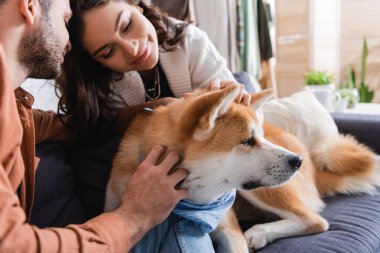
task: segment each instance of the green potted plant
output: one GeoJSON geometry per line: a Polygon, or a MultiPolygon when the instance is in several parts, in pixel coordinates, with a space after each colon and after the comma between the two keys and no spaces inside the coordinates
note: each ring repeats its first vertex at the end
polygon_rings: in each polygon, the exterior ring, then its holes
{"type": "Polygon", "coordinates": [[[334,79],[332,75],[325,71],[312,70],[305,74],[304,79],[307,88],[312,92],[315,97],[326,109],[330,111],[334,111],[336,106],[340,104],[341,100],[341,95],[336,91],[334,82],[333,81],[334,79]]]}
{"type": "Polygon", "coordinates": [[[318,90],[325,89],[334,90],[335,86],[333,82],[333,76],[325,71],[322,71],[312,70],[310,71],[304,75],[304,80],[306,85],[312,90],[318,90]]]}
{"type": "Polygon", "coordinates": [[[361,69],[360,82],[359,86],[356,82],[356,72],[353,66],[346,69],[346,82],[341,85],[341,93],[345,94],[352,93],[348,105],[350,107],[354,107],[358,101],[359,102],[368,103],[372,101],[374,94],[374,92],[365,81],[367,62],[368,54],[369,52],[366,38],[364,38],[362,50],[361,61],[361,69]]]}
{"type": "Polygon", "coordinates": [[[370,89],[368,84],[365,81],[366,70],[368,53],[368,47],[366,38],[364,38],[362,51],[361,64],[361,78],[359,90],[360,98],[360,102],[371,102],[373,98],[374,95],[374,91],[370,89]]]}

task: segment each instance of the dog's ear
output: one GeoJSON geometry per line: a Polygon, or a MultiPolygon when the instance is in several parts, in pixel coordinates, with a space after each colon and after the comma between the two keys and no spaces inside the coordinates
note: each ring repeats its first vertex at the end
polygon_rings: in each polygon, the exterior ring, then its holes
{"type": "Polygon", "coordinates": [[[262,107],[266,102],[274,96],[272,89],[268,89],[252,94],[251,95],[251,99],[250,106],[256,111],[262,107]]]}
{"type": "Polygon", "coordinates": [[[193,139],[200,140],[204,140],[207,136],[209,132],[213,129],[215,125],[215,121],[226,113],[229,107],[233,102],[237,96],[239,94],[240,90],[239,86],[230,86],[223,89],[216,91],[206,93],[198,97],[191,102],[182,117],[183,117],[182,123],[181,127],[185,134],[190,134],[193,139]]]}

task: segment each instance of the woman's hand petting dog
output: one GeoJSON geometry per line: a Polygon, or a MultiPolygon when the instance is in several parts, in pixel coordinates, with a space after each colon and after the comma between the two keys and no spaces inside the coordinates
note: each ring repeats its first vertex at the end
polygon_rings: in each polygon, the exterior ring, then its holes
{"type": "Polygon", "coordinates": [[[132,245],[142,238],[145,233],[153,227],[159,224],[168,217],[170,213],[179,201],[187,197],[187,190],[182,190],[176,189],[176,185],[186,178],[188,172],[184,169],[179,169],[169,175],[170,169],[178,163],[180,159],[179,155],[173,152],[169,153],[159,165],[157,163],[166,150],[162,147],[156,146],[151,151],[146,158],[137,169],[130,180],[123,194],[120,207],[112,212],[123,218],[130,229],[132,238],[131,241],[132,245]]]}
{"type": "Polygon", "coordinates": [[[210,82],[207,88],[211,90],[218,90],[226,88],[233,85],[235,86],[239,86],[240,88],[240,92],[237,96],[235,100],[235,102],[243,104],[248,106],[250,104],[251,96],[245,89],[244,85],[238,83],[233,81],[226,80],[214,79],[214,80],[210,82]]]}
{"type": "MultiPolygon", "coordinates": [[[[250,103],[251,99],[251,95],[246,92],[244,85],[241,84],[234,81],[226,80],[214,79],[207,86],[203,87],[210,90],[210,91],[219,90],[226,88],[230,86],[236,86],[240,87],[240,91],[235,100],[235,102],[243,104],[248,106],[250,103]]],[[[186,93],[182,96],[186,97],[184,98],[193,96],[194,92],[188,92],[190,93],[186,93]]]]}

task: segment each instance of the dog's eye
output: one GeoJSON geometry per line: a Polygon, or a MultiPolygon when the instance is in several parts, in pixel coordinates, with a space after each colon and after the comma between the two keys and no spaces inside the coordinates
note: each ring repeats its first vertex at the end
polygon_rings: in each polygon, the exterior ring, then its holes
{"type": "Polygon", "coordinates": [[[241,142],[241,144],[247,146],[251,146],[251,147],[255,145],[255,141],[254,137],[249,137],[251,138],[246,139],[241,142]]]}

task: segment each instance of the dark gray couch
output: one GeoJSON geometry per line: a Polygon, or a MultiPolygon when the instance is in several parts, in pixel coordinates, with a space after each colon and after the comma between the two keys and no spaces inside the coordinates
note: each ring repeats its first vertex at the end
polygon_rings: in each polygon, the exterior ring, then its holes
{"type": "Polygon", "coordinates": [[[360,142],[364,143],[370,147],[378,154],[380,154],[380,115],[353,114],[339,113],[333,113],[332,115],[341,133],[351,134],[355,136],[360,142]]]}
{"type": "MultiPolygon", "coordinates": [[[[36,179],[37,185],[35,203],[30,222],[41,227],[54,226],[64,226],[71,223],[80,223],[101,213],[104,201],[104,193],[112,158],[118,145],[118,137],[100,145],[95,145],[67,150],[60,143],[54,142],[40,144],[37,148],[37,155],[42,158],[37,172],[36,179]]],[[[330,223],[330,228],[327,232],[315,235],[289,238],[278,240],[258,252],[265,253],[275,253],[279,252],[296,253],[328,252],[357,253],[380,253],[380,196],[356,195],[358,196],[338,196],[325,199],[327,206],[322,214],[330,223]]],[[[357,137],[361,142],[365,143],[378,153],[380,153],[380,116],[340,114],[332,114],[341,132],[351,134],[357,137]]]]}

